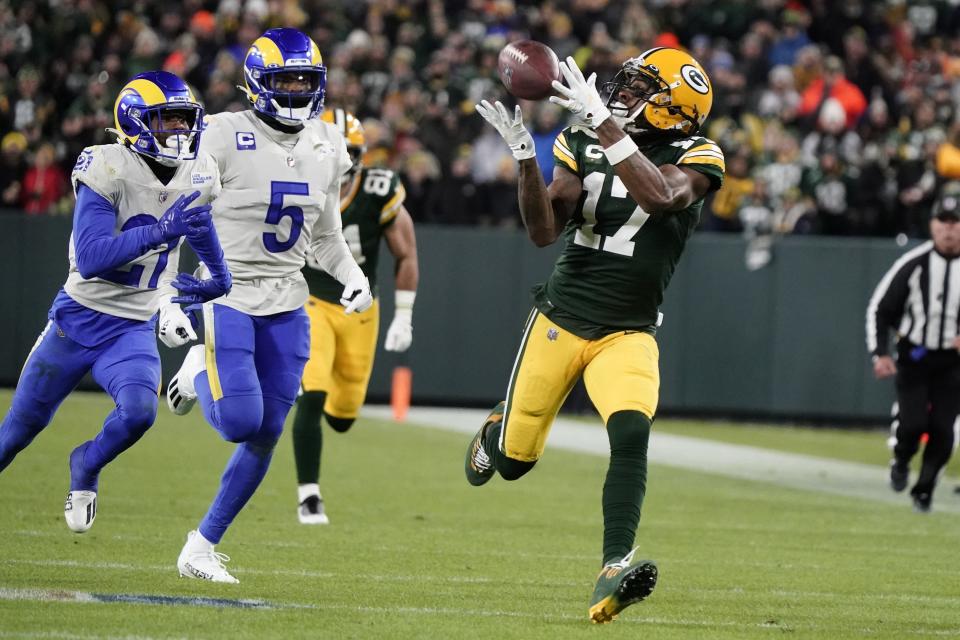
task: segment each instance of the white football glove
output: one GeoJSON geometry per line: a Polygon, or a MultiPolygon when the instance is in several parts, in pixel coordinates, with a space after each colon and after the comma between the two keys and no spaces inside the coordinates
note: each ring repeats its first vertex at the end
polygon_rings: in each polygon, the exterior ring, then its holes
{"type": "Polygon", "coordinates": [[[167,303],[161,305],[159,313],[158,334],[161,341],[169,348],[179,347],[198,338],[188,317],[178,304],[167,303]]]}
{"type": "Polygon", "coordinates": [[[528,130],[524,127],[521,109],[517,104],[512,120],[504,104],[498,101],[492,105],[485,99],[475,107],[478,113],[497,130],[507,143],[516,159],[521,160],[535,157],[536,153],[533,139],[528,130]]]}
{"type": "Polygon", "coordinates": [[[559,63],[559,67],[562,75],[566,81],[567,85],[553,80],[552,87],[564,97],[552,96],[548,100],[568,110],[590,128],[596,128],[612,114],[605,105],[596,88],[596,73],[592,73],[586,80],[573,58],[568,56],[566,60],[559,63]]]}
{"type": "Polygon", "coordinates": [[[350,314],[354,312],[362,312],[368,309],[373,303],[373,299],[368,281],[359,268],[355,268],[348,278],[341,297],[340,302],[345,308],[345,313],[350,314]]]}
{"type": "Polygon", "coordinates": [[[393,352],[404,352],[412,345],[412,309],[415,297],[415,291],[403,290],[397,290],[395,294],[395,314],[387,332],[384,344],[385,350],[393,352]]]}

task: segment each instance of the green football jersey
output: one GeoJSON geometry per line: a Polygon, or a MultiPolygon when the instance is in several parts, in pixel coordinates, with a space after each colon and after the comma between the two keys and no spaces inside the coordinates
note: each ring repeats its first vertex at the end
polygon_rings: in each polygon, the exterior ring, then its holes
{"type": "MultiPolygon", "coordinates": [[[[393,223],[405,199],[405,191],[398,175],[390,170],[378,168],[363,168],[353,182],[348,193],[341,201],[343,235],[355,259],[370,282],[371,290],[376,297],[376,276],[380,243],[384,229],[393,223]]],[[[344,286],[318,266],[314,258],[308,255],[307,265],[303,270],[311,295],[330,302],[339,302],[344,286]]]]}
{"type": "MultiPolygon", "coordinates": [[[[685,209],[651,215],[638,206],[603,154],[596,134],[588,129],[574,125],[557,136],[553,151],[556,163],[578,175],[582,181],[582,195],[573,215],[563,232],[565,247],[547,282],[533,289],[537,308],[562,327],[585,339],[598,339],[617,331],[634,330],[655,333],[659,306],[687,241],[698,223],[703,199],[697,200],[685,209]]],[[[708,138],[693,136],[676,138],[640,146],[640,151],[657,166],[670,164],[686,166],[703,173],[710,179],[712,190],[721,187],[724,173],[724,158],[719,146],[708,138]]]]}

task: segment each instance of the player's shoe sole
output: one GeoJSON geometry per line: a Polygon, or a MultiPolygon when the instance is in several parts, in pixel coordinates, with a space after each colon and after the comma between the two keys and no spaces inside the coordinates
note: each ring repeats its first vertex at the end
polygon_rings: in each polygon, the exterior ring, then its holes
{"type": "Polygon", "coordinates": [[[594,598],[600,597],[589,609],[589,618],[593,623],[602,624],[611,622],[627,607],[644,600],[653,592],[659,574],[656,564],[649,560],[641,560],[617,571],[617,565],[605,567],[598,578],[594,598]]]}
{"type": "Polygon", "coordinates": [[[185,415],[192,409],[197,400],[193,379],[203,370],[205,362],[205,345],[199,344],[190,348],[180,368],[170,381],[167,388],[167,404],[170,411],[177,415],[185,415]]]}
{"type": "Polygon", "coordinates": [[[474,486],[481,486],[490,480],[495,472],[492,461],[483,444],[489,426],[503,419],[505,402],[501,401],[494,408],[485,420],[482,426],[468,445],[465,461],[465,474],[469,483],[474,486]]]}
{"type": "Polygon", "coordinates": [[[66,498],[64,506],[64,515],[67,526],[75,533],[84,533],[91,528],[95,520],[97,508],[97,493],[93,491],[70,491],[66,498]]]}

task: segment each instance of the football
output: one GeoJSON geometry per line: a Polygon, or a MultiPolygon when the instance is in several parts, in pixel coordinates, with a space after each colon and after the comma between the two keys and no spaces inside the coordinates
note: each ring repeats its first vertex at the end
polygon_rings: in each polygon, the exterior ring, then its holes
{"type": "Polygon", "coordinates": [[[542,100],[553,93],[552,81],[560,79],[559,62],[557,56],[548,46],[534,40],[522,40],[507,44],[500,52],[498,58],[498,70],[500,78],[507,90],[515,97],[530,100],[542,100]]]}

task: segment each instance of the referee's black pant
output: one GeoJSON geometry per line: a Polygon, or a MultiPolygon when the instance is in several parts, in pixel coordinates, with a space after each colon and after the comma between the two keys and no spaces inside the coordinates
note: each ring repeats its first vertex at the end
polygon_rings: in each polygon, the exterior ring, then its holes
{"type": "Polygon", "coordinates": [[[955,425],[960,408],[960,352],[954,349],[929,351],[901,339],[898,345],[896,388],[899,406],[899,425],[896,431],[895,459],[901,464],[907,464],[918,451],[922,435],[927,432],[928,438],[918,479],[911,491],[913,495],[932,494],[939,474],[951,457],[955,444],[955,425]]]}

